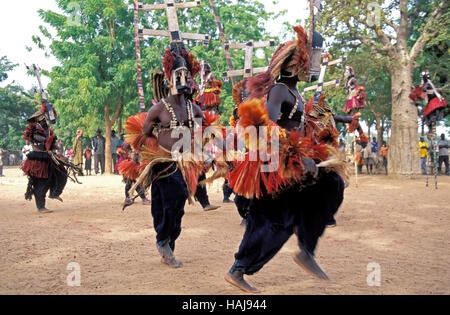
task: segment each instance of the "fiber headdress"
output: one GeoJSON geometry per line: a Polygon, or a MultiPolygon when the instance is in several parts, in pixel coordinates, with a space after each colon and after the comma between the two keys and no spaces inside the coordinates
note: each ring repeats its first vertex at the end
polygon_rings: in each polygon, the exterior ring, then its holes
{"type": "Polygon", "coordinates": [[[248,88],[251,98],[261,98],[267,94],[273,86],[276,80],[282,72],[282,70],[293,75],[298,75],[304,72],[306,78],[309,72],[310,64],[310,54],[308,50],[308,37],[302,26],[297,26],[293,28],[297,35],[297,39],[281,44],[277,49],[270,63],[268,71],[250,79],[248,83],[248,88]]]}
{"type": "Polygon", "coordinates": [[[172,43],[170,49],[167,49],[164,53],[162,62],[163,66],[163,72],[158,68],[152,76],[152,87],[154,94],[154,101],[158,102],[162,99],[168,96],[171,84],[171,79],[172,71],[182,67],[185,67],[190,73],[190,87],[195,88],[194,77],[201,72],[201,65],[195,58],[193,54],[185,49],[183,43],[172,43]]]}
{"type": "Polygon", "coordinates": [[[180,57],[184,59],[186,63],[186,66],[191,73],[192,79],[201,72],[201,64],[196,60],[194,55],[183,47],[179,48],[180,47],[168,49],[164,52],[163,61],[163,65],[165,77],[169,81],[171,77],[171,72],[176,65],[177,57],[180,57]]]}

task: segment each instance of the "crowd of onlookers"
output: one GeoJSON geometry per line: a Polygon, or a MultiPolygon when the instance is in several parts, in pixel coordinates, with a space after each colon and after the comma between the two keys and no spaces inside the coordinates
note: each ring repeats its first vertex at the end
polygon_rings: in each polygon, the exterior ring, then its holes
{"type": "MultiPolygon", "coordinates": [[[[95,175],[100,175],[105,173],[105,147],[106,141],[99,129],[88,145],[83,144],[83,131],[79,130],[76,138],[72,147],[68,148],[64,147],[62,140],[57,140],[57,149],[60,154],[65,156],[74,164],[80,167],[82,171],[79,175],[92,175],[92,169],[95,175]]],[[[388,155],[389,147],[385,141],[383,141],[380,148],[375,137],[371,142],[365,143],[356,142],[356,146],[351,150],[355,152],[357,166],[359,175],[363,173],[364,165],[368,174],[374,174],[376,169],[383,168],[387,176],[388,168],[388,155]]],[[[27,141],[21,152],[15,151],[9,151],[0,147],[0,176],[3,176],[3,166],[16,166],[26,159],[27,154],[32,151],[32,147],[27,141]]],[[[439,148],[438,163],[438,172],[442,175],[442,165],[445,164],[445,174],[450,176],[449,161],[449,143],[443,133],[437,144],[439,148]]],[[[431,173],[427,169],[427,165],[432,165],[429,161],[433,162],[434,156],[431,154],[429,145],[422,136],[419,142],[419,151],[421,162],[422,174],[431,173]]],[[[115,171],[119,156],[117,150],[124,144],[124,134],[117,136],[114,130],[111,133],[111,149],[112,169],[115,171]]],[[[339,151],[346,152],[346,143],[341,139],[339,143],[339,151]]]]}
{"type": "MultiPolygon", "coordinates": [[[[351,152],[352,150],[352,155],[356,157],[356,163],[358,171],[358,174],[363,174],[363,169],[366,165],[367,174],[375,174],[376,169],[383,168],[386,175],[388,174],[388,156],[389,148],[388,144],[384,140],[380,146],[379,146],[376,138],[373,138],[371,142],[369,141],[368,143],[357,140],[355,145],[352,145],[351,152]]],[[[339,150],[342,152],[346,152],[346,147],[345,143],[341,138],[339,145],[339,150]]]]}
{"type": "MultiPolygon", "coordinates": [[[[68,158],[70,162],[78,166],[81,170],[80,175],[92,175],[92,171],[97,175],[105,174],[105,165],[106,161],[105,154],[106,150],[105,149],[106,141],[102,134],[102,130],[97,130],[96,134],[93,138],[89,139],[89,143],[83,143],[83,131],[79,130],[76,138],[72,147],[66,147],[61,139],[56,141],[56,145],[58,153],[68,158]]],[[[0,177],[3,177],[3,166],[18,166],[27,158],[27,154],[32,151],[32,147],[27,141],[21,151],[16,151],[6,150],[0,147],[0,177]]],[[[114,129],[111,134],[111,148],[112,168],[115,169],[118,162],[118,155],[117,150],[124,142],[124,134],[120,134],[119,138],[114,129]]]]}
{"type": "MultiPolygon", "coordinates": [[[[364,166],[366,167],[367,174],[375,174],[375,169],[383,168],[387,176],[388,173],[388,157],[389,147],[385,141],[383,141],[381,147],[379,148],[376,138],[373,138],[372,142],[366,143],[362,143],[356,141],[355,151],[357,168],[359,174],[363,174],[364,166]]],[[[445,134],[442,134],[436,145],[439,151],[436,159],[437,165],[437,171],[439,175],[446,175],[450,176],[449,159],[449,142],[446,138],[445,134]],[[443,171],[443,164],[445,167],[445,174],[443,171]]],[[[423,175],[431,174],[430,168],[434,167],[434,156],[430,150],[430,145],[426,142],[425,137],[420,137],[419,142],[419,152],[421,163],[421,170],[423,175]]],[[[343,153],[346,150],[344,141],[340,140],[339,148],[343,153]]]]}
{"type": "MultiPolygon", "coordinates": [[[[95,175],[101,175],[105,173],[106,153],[106,140],[103,136],[100,129],[96,131],[96,135],[92,138],[89,145],[83,145],[80,140],[81,144],[77,144],[75,140],[71,155],[73,163],[85,171],[86,175],[92,175],[93,170],[95,175]]],[[[111,149],[112,169],[114,170],[118,161],[118,155],[117,150],[124,142],[124,134],[120,134],[119,138],[114,129],[111,133],[111,149]]],[[[77,138],[82,136],[82,131],[78,131],[77,138]]]]}
{"type": "MultiPolygon", "coordinates": [[[[439,151],[437,158],[438,166],[438,174],[442,176],[442,165],[445,164],[445,175],[450,176],[449,161],[449,142],[446,138],[445,134],[442,134],[437,144],[439,151]]],[[[421,137],[419,143],[419,150],[421,162],[421,166],[422,174],[426,175],[430,173],[428,169],[427,170],[427,165],[429,165],[428,161],[434,162],[435,157],[430,150],[429,144],[426,142],[424,137],[421,137]]]]}

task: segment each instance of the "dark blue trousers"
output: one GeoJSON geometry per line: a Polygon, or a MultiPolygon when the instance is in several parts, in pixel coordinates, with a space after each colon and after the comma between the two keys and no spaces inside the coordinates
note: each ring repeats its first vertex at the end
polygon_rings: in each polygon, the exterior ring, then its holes
{"type": "Polygon", "coordinates": [[[229,200],[232,194],[233,194],[233,190],[230,186],[229,181],[226,179],[222,189],[223,191],[224,200],[229,200]]]}
{"type": "Polygon", "coordinates": [[[254,274],[261,270],[281,249],[291,236],[295,233],[297,237],[299,247],[313,256],[319,239],[323,234],[327,225],[334,217],[342,203],[345,186],[340,176],[332,172],[327,173],[321,172],[316,184],[306,187],[295,186],[275,197],[267,195],[260,199],[251,200],[247,217],[247,228],[239,249],[235,256],[235,263],[231,269],[231,272],[238,270],[248,275],[254,274]]]}
{"type": "MultiPolygon", "coordinates": [[[[209,206],[210,204],[206,186],[198,185],[197,188],[195,196],[195,199],[200,203],[203,208],[203,209],[209,206]]],[[[199,177],[198,181],[199,183],[203,181],[207,178],[205,173],[202,173],[199,177]]]]}
{"type": "Polygon", "coordinates": [[[49,198],[56,198],[60,196],[63,192],[67,182],[68,177],[67,170],[63,167],[56,167],[50,160],[48,167],[48,178],[40,178],[29,176],[28,186],[25,195],[25,200],[31,200],[32,196],[34,195],[36,205],[37,209],[44,209],[46,205],[46,194],[50,191],[49,198]]]}
{"type": "Polygon", "coordinates": [[[250,204],[251,201],[248,199],[242,196],[238,195],[235,196],[234,202],[238,210],[239,214],[242,218],[242,219],[246,219],[248,215],[250,204]]]}
{"type": "Polygon", "coordinates": [[[173,252],[175,249],[175,242],[181,234],[181,225],[184,214],[184,210],[185,204],[188,198],[188,189],[180,170],[177,170],[175,163],[162,163],[156,165],[151,172],[154,174],[159,174],[158,179],[153,182],[151,191],[152,197],[152,203],[151,210],[155,229],[157,233],[157,241],[158,245],[163,246],[168,242],[173,252]]]}

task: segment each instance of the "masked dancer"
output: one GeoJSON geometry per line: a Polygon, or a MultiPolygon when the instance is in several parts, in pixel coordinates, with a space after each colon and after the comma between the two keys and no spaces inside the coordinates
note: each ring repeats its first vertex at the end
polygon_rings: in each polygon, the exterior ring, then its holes
{"type": "MultiPolygon", "coordinates": [[[[39,213],[48,213],[53,212],[46,208],[46,195],[49,190],[50,192],[49,198],[63,202],[61,197],[67,181],[68,175],[66,168],[69,164],[66,158],[58,154],[56,144],[57,137],[54,132],[50,127],[49,111],[45,101],[42,101],[41,109],[32,115],[28,120],[28,124],[23,138],[32,145],[32,151],[27,154],[27,158],[21,167],[23,172],[28,176],[28,186],[25,196],[26,200],[31,200],[33,196],[39,213]]],[[[56,119],[56,112],[53,111],[56,119]]]]}
{"type": "Polygon", "coordinates": [[[152,79],[153,89],[157,103],[147,112],[129,118],[125,127],[128,133],[125,138],[139,154],[141,163],[147,163],[146,168],[141,172],[135,185],[151,186],[152,213],[156,237],[157,248],[162,258],[162,263],[174,268],[182,268],[182,263],[175,258],[175,243],[181,233],[181,226],[186,200],[192,203],[198,184],[198,179],[203,169],[203,163],[186,157],[190,153],[174,146],[186,135],[189,141],[194,133],[195,119],[203,120],[202,110],[190,100],[192,95],[193,79],[201,70],[201,66],[193,54],[186,50],[181,42],[174,42],[169,49],[165,51],[163,59],[164,73],[156,73],[152,79]]]}
{"type": "MultiPolygon", "coordinates": [[[[247,217],[247,227],[239,249],[235,256],[235,262],[225,278],[230,283],[247,292],[256,293],[260,291],[246,282],[243,275],[253,275],[262,269],[265,264],[271,260],[294,233],[297,235],[300,252],[294,255],[294,261],[303,268],[320,279],[329,279],[315,261],[314,256],[318,241],[342,203],[345,185],[343,179],[347,174],[345,160],[335,157],[339,154],[337,149],[326,141],[312,140],[310,135],[305,134],[306,112],[304,103],[297,89],[298,82],[302,81],[311,82],[316,80],[320,70],[323,40],[319,33],[314,31],[310,51],[307,34],[301,26],[294,27],[298,39],[280,45],[272,58],[268,71],[248,81],[249,99],[239,106],[239,125],[244,128],[251,126],[272,128],[266,140],[267,150],[279,157],[278,168],[273,170],[262,170],[268,163],[260,159],[256,161],[251,161],[248,153],[245,162],[239,162],[229,176],[230,185],[237,194],[251,200],[247,217]],[[279,145],[272,144],[271,139],[277,135],[273,130],[277,130],[279,135],[279,145]]],[[[264,145],[259,141],[259,149],[264,145]]],[[[255,149],[249,148],[249,153],[255,149]]],[[[332,134],[335,138],[337,131],[332,134]]]]}

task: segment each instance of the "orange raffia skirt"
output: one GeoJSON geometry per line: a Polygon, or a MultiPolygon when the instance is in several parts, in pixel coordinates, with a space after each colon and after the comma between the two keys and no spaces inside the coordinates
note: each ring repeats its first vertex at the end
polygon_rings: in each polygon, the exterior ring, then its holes
{"type": "Polygon", "coordinates": [[[142,113],[130,117],[125,124],[125,129],[127,133],[125,137],[125,141],[130,144],[139,155],[140,161],[139,165],[131,161],[120,166],[121,172],[130,179],[137,180],[134,187],[141,184],[146,185],[151,177],[152,168],[157,164],[162,163],[167,163],[171,162],[176,163],[178,167],[181,171],[189,191],[189,202],[193,204],[193,197],[196,192],[198,184],[198,179],[203,170],[203,163],[195,160],[192,156],[179,160],[174,159],[171,152],[159,145],[155,136],[149,137],[143,134],[143,127],[148,113],[142,113]]]}
{"type": "Polygon", "coordinates": [[[346,181],[348,175],[345,160],[338,156],[338,150],[331,145],[321,143],[310,138],[301,136],[299,132],[287,132],[269,120],[268,114],[263,101],[256,99],[242,103],[239,107],[240,126],[244,128],[252,126],[259,127],[264,126],[272,128],[263,143],[258,143],[257,148],[250,148],[242,161],[234,162],[234,168],[228,175],[230,186],[235,193],[249,199],[260,199],[266,194],[276,194],[297,184],[302,184],[307,177],[303,159],[306,158],[315,160],[322,167],[337,173],[346,181]],[[268,171],[264,169],[269,163],[263,160],[258,152],[262,146],[267,146],[268,155],[277,148],[278,164],[276,169],[268,171]],[[271,147],[271,137],[274,129],[278,128],[279,140],[279,148],[271,147]],[[254,160],[255,152],[258,157],[254,160]]]}

